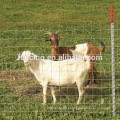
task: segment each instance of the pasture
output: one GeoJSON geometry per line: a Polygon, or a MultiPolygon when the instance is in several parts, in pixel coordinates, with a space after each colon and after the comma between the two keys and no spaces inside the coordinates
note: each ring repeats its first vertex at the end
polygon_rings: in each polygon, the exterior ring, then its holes
{"type": "MultiPolygon", "coordinates": [[[[120,120],[120,53],[120,15],[119,8],[120,2],[116,0],[113,1],[109,0],[100,0],[102,1],[93,0],[89,1],[89,0],[84,1],[82,0],[39,0],[0,0],[0,120],[45,120],[89,120],[120,120]],[[67,38],[64,40],[60,40],[60,46],[73,46],[77,44],[86,43],[92,43],[99,47],[101,46],[98,40],[102,41],[106,46],[105,50],[102,54],[102,60],[96,62],[96,67],[99,72],[99,85],[92,84],[86,89],[82,100],[80,105],[75,105],[78,97],[78,93],[77,89],[75,85],[67,87],[56,87],[57,104],[53,105],[52,102],[52,97],[48,87],[47,100],[47,105],[42,105],[42,89],[41,87],[35,78],[30,72],[26,71],[24,66],[23,61],[17,61],[18,54],[25,50],[30,50],[36,54],[41,56],[43,54],[46,58],[50,53],[50,43],[44,41],[48,36],[44,33],[49,31],[54,32],[59,31],[59,35],[67,38]],[[110,7],[112,5],[114,6],[115,20],[115,60],[116,100],[116,113],[115,117],[112,117],[112,84],[111,75],[112,77],[111,68],[111,46],[110,7]]],[[[87,75],[84,84],[86,85],[88,79],[87,75]]]]}

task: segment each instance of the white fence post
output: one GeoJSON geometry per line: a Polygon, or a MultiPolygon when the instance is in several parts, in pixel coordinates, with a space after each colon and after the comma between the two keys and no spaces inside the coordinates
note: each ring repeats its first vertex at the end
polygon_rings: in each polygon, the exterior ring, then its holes
{"type": "Polygon", "coordinates": [[[113,110],[112,113],[113,111],[113,116],[115,116],[115,66],[114,53],[114,15],[113,6],[111,6],[111,52],[112,56],[111,54],[112,64],[112,106],[113,110]]]}

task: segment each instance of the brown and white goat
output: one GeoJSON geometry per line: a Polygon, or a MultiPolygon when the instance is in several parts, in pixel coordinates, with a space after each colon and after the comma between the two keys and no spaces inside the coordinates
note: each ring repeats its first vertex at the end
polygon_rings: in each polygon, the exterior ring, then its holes
{"type": "MultiPolygon", "coordinates": [[[[57,60],[55,61],[59,60],[58,58],[64,54],[66,55],[69,54],[69,56],[73,56],[73,52],[70,50],[76,51],[78,50],[78,52],[82,52],[80,51],[79,50],[80,49],[76,47],[80,45],[76,45],[72,47],[65,47],[59,46],[59,41],[60,39],[64,39],[64,37],[60,37],[58,34],[58,32],[55,33],[55,34],[48,32],[50,33],[45,33],[48,34],[50,37],[46,39],[46,41],[50,41],[51,43],[51,55],[55,57],[54,58],[53,60],[57,60]]],[[[87,45],[87,55],[93,57],[91,56],[95,56],[95,57],[100,55],[102,51],[103,52],[105,48],[105,45],[101,42],[100,41],[101,46],[102,47],[98,48],[94,45],[90,43],[80,44],[83,45],[87,44],[85,45],[87,45]]],[[[94,83],[98,83],[98,73],[95,67],[95,65],[96,59],[92,60],[90,60],[89,76],[88,83],[89,85],[92,81],[92,76],[94,76],[94,83]]],[[[65,58],[64,56],[63,60],[65,58]]],[[[84,53],[84,50],[83,51],[84,53]]]]}

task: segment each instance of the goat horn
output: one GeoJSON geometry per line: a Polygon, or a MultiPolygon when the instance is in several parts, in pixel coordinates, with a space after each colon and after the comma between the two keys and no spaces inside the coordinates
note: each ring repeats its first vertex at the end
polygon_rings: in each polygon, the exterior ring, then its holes
{"type": "Polygon", "coordinates": [[[55,34],[59,34],[59,32],[57,30],[55,34]]]}
{"type": "Polygon", "coordinates": [[[53,34],[50,32],[46,32],[48,33],[44,33],[51,36],[53,34]]]}

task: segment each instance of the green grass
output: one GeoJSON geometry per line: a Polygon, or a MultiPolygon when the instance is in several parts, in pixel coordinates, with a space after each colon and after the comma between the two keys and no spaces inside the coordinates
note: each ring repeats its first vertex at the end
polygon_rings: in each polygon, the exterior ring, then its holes
{"type": "MultiPolygon", "coordinates": [[[[0,72],[0,120],[28,120],[38,119],[57,120],[95,120],[109,120],[111,119],[116,120],[120,119],[120,98],[119,94],[120,88],[120,48],[120,40],[119,31],[120,23],[119,18],[120,20],[119,6],[120,2],[116,0],[113,1],[109,0],[100,0],[102,1],[94,0],[53,0],[0,0],[0,72]],[[91,88],[84,94],[89,96],[84,96],[81,105],[76,106],[77,97],[78,94],[76,89],[71,92],[71,88],[67,93],[67,89],[57,90],[57,105],[52,105],[52,100],[50,94],[48,96],[48,104],[45,106],[42,105],[42,91],[30,88],[25,86],[32,86],[35,88],[36,79],[31,76],[22,74],[18,71],[25,69],[22,61],[17,61],[17,55],[24,50],[30,50],[39,55],[50,55],[50,43],[44,41],[48,36],[43,33],[49,31],[54,32],[59,31],[61,36],[68,38],[65,40],[60,40],[60,46],[72,46],[76,44],[85,43],[85,42],[92,43],[99,47],[100,45],[98,41],[99,40],[103,41],[106,46],[106,51],[102,54],[103,60],[97,62],[96,67],[99,72],[99,84],[96,89],[91,88]],[[113,5],[115,13],[115,60],[116,93],[116,115],[114,119],[112,116],[112,107],[111,72],[111,57],[110,24],[110,6],[113,5]],[[17,81],[12,82],[10,81],[14,75],[17,81]],[[28,92],[34,90],[31,96],[28,92]],[[62,97],[58,96],[61,94],[65,96],[62,97]],[[74,93],[76,96],[73,96],[74,93]]],[[[87,76],[86,78],[85,84],[87,81],[87,76]]]]}

